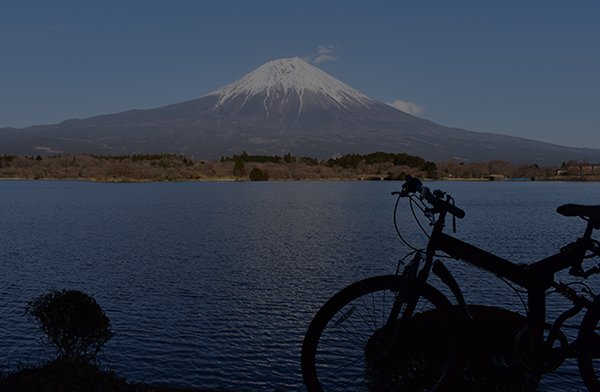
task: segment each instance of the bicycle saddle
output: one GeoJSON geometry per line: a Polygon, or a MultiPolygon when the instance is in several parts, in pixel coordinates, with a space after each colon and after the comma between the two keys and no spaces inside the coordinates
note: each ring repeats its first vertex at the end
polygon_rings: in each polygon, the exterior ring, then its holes
{"type": "Polygon", "coordinates": [[[578,216],[590,218],[600,221],[600,205],[594,206],[588,206],[576,204],[567,204],[558,207],[556,211],[560,214],[566,216],[578,216]]]}

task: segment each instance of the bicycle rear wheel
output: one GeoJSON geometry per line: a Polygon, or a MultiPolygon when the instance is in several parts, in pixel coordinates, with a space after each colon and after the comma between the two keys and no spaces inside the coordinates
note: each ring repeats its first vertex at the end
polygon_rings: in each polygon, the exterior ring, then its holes
{"type": "Polygon", "coordinates": [[[401,343],[398,348],[386,355],[381,353],[377,346],[377,338],[386,321],[397,294],[401,287],[401,278],[395,275],[369,278],[351,285],[341,291],[324,304],[310,324],[303,343],[301,363],[305,383],[309,392],[356,391],[443,391],[451,384],[458,369],[460,345],[458,320],[450,302],[436,288],[426,285],[408,325],[402,330],[401,343]]]}
{"type": "Polygon", "coordinates": [[[589,309],[585,315],[579,330],[578,339],[582,341],[578,346],[578,356],[577,361],[581,376],[586,386],[589,391],[600,391],[600,330],[598,325],[600,321],[600,303],[596,303],[596,307],[589,309]]]}

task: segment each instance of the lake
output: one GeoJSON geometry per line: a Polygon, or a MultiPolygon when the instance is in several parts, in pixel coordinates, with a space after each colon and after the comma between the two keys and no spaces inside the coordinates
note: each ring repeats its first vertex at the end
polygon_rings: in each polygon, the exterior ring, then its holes
{"type": "MultiPolygon", "coordinates": [[[[392,217],[395,198],[389,194],[402,186],[400,182],[206,182],[115,184],[59,181],[0,181],[1,234],[0,271],[0,369],[14,369],[21,363],[36,363],[54,353],[38,342],[42,335],[24,313],[26,303],[52,289],[78,289],[94,297],[110,318],[115,336],[106,346],[102,362],[132,380],[181,387],[219,388],[254,391],[302,391],[299,358],[303,335],[314,314],[327,299],[346,285],[369,276],[394,273],[398,260],[409,251],[395,234],[392,217]]],[[[427,182],[427,186],[448,191],[468,215],[456,223],[458,237],[515,262],[532,262],[557,252],[561,246],[583,234],[584,225],[580,219],[563,217],[554,212],[557,206],[568,203],[600,204],[600,183],[528,182],[427,182]]],[[[468,302],[499,306],[522,312],[523,307],[513,290],[489,274],[454,261],[446,262],[461,286],[468,302]]],[[[550,375],[544,390],[585,390],[576,377],[550,375]]],[[[405,204],[400,209],[400,230],[413,243],[423,240],[405,204]]],[[[569,302],[554,294],[548,301],[566,308],[569,302]]],[[[587,283],[600,290],[599,280],[591,278],[587,283]]],[[[577,372],[572,362],[560,371],[577,372]]]]}

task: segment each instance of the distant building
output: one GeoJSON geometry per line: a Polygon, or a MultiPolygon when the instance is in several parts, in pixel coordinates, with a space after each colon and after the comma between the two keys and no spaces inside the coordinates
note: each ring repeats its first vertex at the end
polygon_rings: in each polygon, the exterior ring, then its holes
{"type": "Polygon", "coordinates": [[[600,175],[600,164],[591,164],[587,162],[580,163],[576,162],[570,162],[557,170],[557,175],[600,175]]]}

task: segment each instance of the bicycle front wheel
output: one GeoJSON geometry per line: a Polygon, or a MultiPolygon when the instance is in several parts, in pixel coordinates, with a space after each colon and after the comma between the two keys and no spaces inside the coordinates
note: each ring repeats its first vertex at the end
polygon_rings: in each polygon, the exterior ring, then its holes
{"type": "Polygon", "coordinates": [[[459,353],[460,345],[458,319],[450,302],[436,288],[426,285],[409,322],[402,330],[398,345],[391,353],[383,354],[377,345],[377,339],[387,319],[402,284],[400,276],[393,275],[369,278],[353,284],[342,290],[323,305],[309,326],[303,344],[301,361],[303,377],[309,392],[354,391],[443,391],[451,384],[459,366],[459,353]]]}
{"type": "Polygon", "coordinates": [[[600,323],[600,303],[596,302],[597,306],[589,309],[585,315],[579,331],[578,338],[581,342],[578,346],[578,356],[577,360],[581,376],[586,386],[589,391],[600,391],[600,333],[598,324],[600,323]]]}

